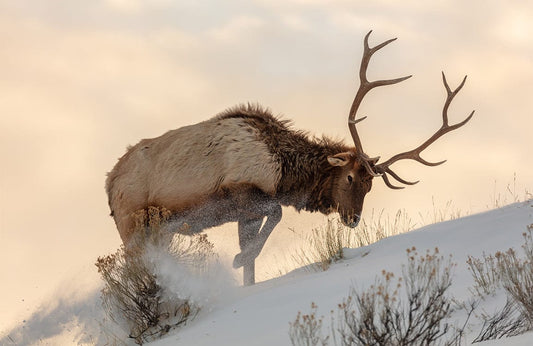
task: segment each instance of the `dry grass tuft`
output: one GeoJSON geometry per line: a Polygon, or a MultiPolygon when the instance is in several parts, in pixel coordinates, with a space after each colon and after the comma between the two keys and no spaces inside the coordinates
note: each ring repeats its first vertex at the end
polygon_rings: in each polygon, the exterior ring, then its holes
{"type": "Polygon", "coordinates": [[[344,249],[361,247],[369,245],[387,237],[410,231],[414,228],[414,224],[404,210],[399,210],[392,219],[383,215],[383,211],[375,216],[373,211],[369,222],[363,220],[358,227],[354,229],[344,226],[339,219],[329,219],[325,226],[319,228],[313,229],[308,239],[309,246],[304,249],[299,250],[293,258],[295,262],[302,266],[310,266],[313,268],[321,270],[327,270],[331,264],[344,258],[344,249]]]}

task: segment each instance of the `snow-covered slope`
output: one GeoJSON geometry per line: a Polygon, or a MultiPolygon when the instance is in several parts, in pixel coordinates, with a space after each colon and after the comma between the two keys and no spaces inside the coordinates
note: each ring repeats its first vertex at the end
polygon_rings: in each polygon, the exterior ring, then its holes
{"type": "MultiPolygon", "coordinates": [[[[491,211],[425,227],[412,232],[388,238],[366,247],[346,250],[346,259],[333,265],[326,272],[312,272],[299,269],[287,275],[248,287],[229,287],[216,296],[210,296],[197,316],[184,326],[172,331],[162,339],[149,344],[156,346],[185,345],[290,345],[289,334],[289,322],[294,320],[298,311],[309,312],[312,301],[318,306],[318,315],[326,316],[324,323],[328,324],[330,312],[348,295],[351,285],[360,288],[369,286],[383,269],[400,274],[402,265],[406,263],[406,249],[414,246],[421,253],[438,247],[441,254],[446,255],[451,254],[456,265],[451,292],[456,298],[466,300],[470,294],[468,287],[474,284],[465,262],[468,255],[481,257],[483,253],[492,253],[512,247],[518,250],[523,242],[522,234],[528,225],[533,223],[533,201],[527,201],[491,211]]],[[[98,295],[95,290],[88,298],[69,305],[68,300],[59,297],[60,304],[46,311],[41,311],[25,321],[24,325],[0,336],[0,345],[25,344],[70,344],[81,337],[88,343],[98,342],[99,329],[106,326],[100,322],[103,315],[98,303],[98,295]],[[64,333],[69,328],[71,332],[67,338],[64,333]]],[[[521,336],[485,343],[489,345],[533,345],[533,334],[529,333],[521,336]]],[[[484,302],[484,308],[490,311],[502,299],[496,299],[492,302],[484,302]]],[[[472,330],[464,341],[469,342],[478,330],[472,330]]]]}
{"type": "MultiPolygon", "coordinates": [[[[427,249],[439,248],[441,254],[452,254],[457,266],[451,290],[458,299],[466,299],[469,294],[468,287],[473,283],[465,262],[468,255],[481,257],[482,253],[491,253],[511,247],[519,248],[523,241],[522,234],[528,225],[533,223],[533,203],[529,201],[508,206],[500,209],[425,227],[416,231],[388,238],[366,247],[347,251],[347,258],[324,272],[310,273],[301,271],[249,287],[242,288],[242,292],[231,299],[220,301],[201,312],[199,316],[186,327],[160,341],[152,343],[156,346],[179,345],[290,345],[288,334],[289,322],[294,320],[298,311],[308,312],[312,301],[318,305],[318,314],[328,316],[330,311],[348,295],[350,286],[363,287],[370,285],[383,269],[401,274],[401,265],[406,263],[405,250],[414,246],[423,253],[427,249]]],[[[523,341],[527,345],[533,345],[533,333],[522,338],[503,340],[509,344],[513,344],[523,341]]]]}

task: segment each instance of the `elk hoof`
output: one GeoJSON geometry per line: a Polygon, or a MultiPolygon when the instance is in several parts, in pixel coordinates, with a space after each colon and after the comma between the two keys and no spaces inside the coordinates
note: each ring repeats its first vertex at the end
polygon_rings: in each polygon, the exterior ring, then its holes
{"type": "Polygon", "coordinates": [[[233,268],[237,269],[244,266],[246,264],[244,260],[244,257],[242,253],[240,253],[236,255],[233,262],[233,268]]]}
{"type": "Polygon", "coordinates": [[[243,251],[235,256],[233,263],[233,267],[236,269],[242,267],[247,264],[252,263],[253,263],[256,258],[259,254],[257,250],[252,248],[252,249],[248,248],[243,251]]]}

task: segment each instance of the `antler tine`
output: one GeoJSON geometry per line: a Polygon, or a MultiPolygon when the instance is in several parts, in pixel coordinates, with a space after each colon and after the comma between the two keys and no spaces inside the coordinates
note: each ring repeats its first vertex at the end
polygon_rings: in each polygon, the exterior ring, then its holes
{"type": "Polygon", "coordinates": [[[386,161],[374,167],[375,171],[381,173],[386,185],[395,189],[399,188],[391,184],[386,175],[389,174],[394,178],[401,183],[409,185],[416,184],[418,182],[408,182],[401,178],[394,172],[390,169],[390,165],[400,160],[407,159],[411,159],[428,166],[436,166],[444,163],[446,160],[434,163],[424,160],[419,154],[439,138],[445,134],[461,127],[467,123],[473,116],[475,111],[472,111],[467,118],[460,122],[453,125],[449,125],[448,118],[448,110],[451,103],[455,97],[465,84],[467,76],[465,76],[459,86],[455,90],[451,90],[445,76],[444,72],[442,72],[443,83],[447,92],[447,96],[443,107],[442,116],[443,124],[431,137],[415,149],[395,155],[386,161]]]}
{"type": "Polygon", "coordinates": [[[389,174],[399,182],[404,184],[407,185],[414,185],[418,183],[420,181],[411,182],[403,179],[396,173],[389,168],[388,168],[384,171],[389,174]]]}
{"type": "MultiPolygon", "coordinates": [[[[448,126],[448,109],[451,103],[454,98],[463,87],[465,84],[467,78],[466,74],[465,76],[460,84],[456,89],[452,91],[447,82],[444,72],[440,72],[442,73],[443,83],[446,89],[447,93],[447,98],[442,112],[443,122],[444,125],[448,126]]],[[[454,129],[462,126],[468,122],[475,112],[473,110],[470,115],[466,119],[461,122],[457,124],[452,126],[454,129]]]]}
{"type": "Polygon", "coordinates": [[[355,118],[360,105],[365,95],[371,90],[376,87],[395,84],[405,80],[411,77],[411,75],[399,78],[387,80],[368,81],[367,74],[367,69],[371,58],[373,54],[390,43],[396,40],[396,38],[390,39],[374,47],[369,47],[368,39],[372,31],[369,31],[364,38],[364,50],[359,72],[360,85],[350,109],[348,120],[348,125],[356,148],[356,152],[360,158],[369,174],[375,177],[380,176],[380,174],[375,172],[369,163],[375,163],[380,158],[370,158],[364,152],[360,138],[355,125],[367,117],[364,117],[356,120],[355,118]]]}
{"type": "Polygon", "coordinates": [[[402,189],[405,187],[396,186],[390,183],[390,182],[387,175],[386,174],[382,174],[381,176],[383,179],[385,183],[389,188],[397,190],[402,189]]]}

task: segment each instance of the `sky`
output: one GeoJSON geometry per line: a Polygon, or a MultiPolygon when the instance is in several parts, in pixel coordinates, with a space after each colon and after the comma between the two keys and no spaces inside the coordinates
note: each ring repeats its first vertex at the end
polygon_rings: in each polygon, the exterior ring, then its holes
{"type": "MultiPolygon", "coordinates": [[[[460,121],[475,109],[476,113],[470,123],[442,138],[421,156],[431,161],[449,160],[442,166],[432,168],[405,161],[393,166],[404,178],[421,181],[418,185],[394,192],[377,179],[366,200],[363,217],[380,210],[393,214],[402,207],[412,215],[426,214],[449,201],[464,213],[481,211],[533,191],[531,144],[533,97],[533,6],[519,1],[340,1],[311,0],[197,1],[141,0],[0,1],[0,207],[0,297],[0,329],[34,308],[45,297],[72,284],[72,277],[83,268],[92,270],[96,257],[115,251],[121,242],[109,213],[104,187],[105,176],[128,146],[176,128],[202,121],[241,102],[257,102],[293,121],[295,128],[351,142],[347,125],[347,114],[358,84],[357,73],[364,35],[372,29],[371,45],[395,37],[399,39],[379,52],[370,64],[369,78],[384,79],[413,74],[413,78],[398,85],[374,91],[365,98],[359,113],[369,117],[357,127],[368,155],[385,158],[417,146],[439,127],[445,94],[440,75],[443,70],[453,88],[468,74],[467,83],[450,108],[450,122],[460,121]]],[[[263,252],[278,253],[289,229],[300,231],[323,221],[323,217],[304,213],[298,215],[288,211],[263,252]]],[[[236,225],[212,234],[217,242],[229,241],[236,249],[236,225]]]]}

